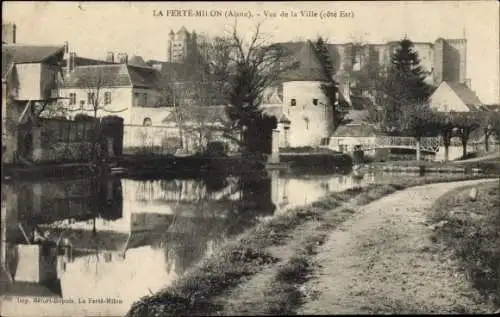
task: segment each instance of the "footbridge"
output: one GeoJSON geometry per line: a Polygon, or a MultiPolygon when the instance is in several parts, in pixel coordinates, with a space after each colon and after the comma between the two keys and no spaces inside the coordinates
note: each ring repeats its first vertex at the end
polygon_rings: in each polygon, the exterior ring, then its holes
{"type": "MultiPolygon", "coordinates": [[[[374,137],[334,137],[330,138],[329,147],[341,151],[353,151],[356,146],[360,146],[361,150],[365,151],[379,149],[410,149],[417,150],[417,140],[413,137],[385,136],[376,136],[374,137]]],[[[441,145],[441,137],[424,137],[420,139],[420,150],[423,152],[434,153],[438,152],[441,145]]]]}

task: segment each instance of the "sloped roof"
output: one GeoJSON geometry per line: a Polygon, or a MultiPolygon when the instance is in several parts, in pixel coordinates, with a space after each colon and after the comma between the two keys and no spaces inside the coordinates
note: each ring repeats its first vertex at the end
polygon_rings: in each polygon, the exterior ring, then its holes
{"type": "Polygon", "coordinates": [[[141,67],[151,67],[151,66],[147,64],[141,56],[133,55],[129,60],[129,65],[141,67]]]}
{"type": "Polygon", "coordinates": [[[369,137],[378,135],[379,133],[373,125],[365,124],[349,124],[347,125],[339,126],[336,130],[330,137],[369,137]]]}
{"type": "Polygon", "coordinates": [[[111,64],[109,65],[97,65],[76,67],[71,74],[65,83],[65,87],[69,88],[70,87],[87,88],[88,84],[93,85],[100,82],[102,87],[129,87],[158,88],[159,75],[157,71],[151,68],[136,67],[131,65],[121,64],[111,64]]]}
{"type": "MultiPolygon", "coordinates": [[[[75,67],[82,66],[101,65],[109,65],[118,64],[106,61],[76,56],[74,58],[74,63],[75,67]]],[[[62,68],[67,66],[67,61],[68,60],[64,59],[61,64],[62,68]]]]}
{"type": "Polygon", "coordinates": [[[5,54],[2,50],[2,79],[5,79],[12,68],[13,64],[12,56],[9,54],[5,52],[5,54]]]}
{"type": "Polygon", "coordinates": [[[160,75],[162,83],[167,83],[188,81],[193,75],[192,71],[194,68],[188,66],[188,65],[180,63],[168,62],[157,61],[153,60],[149,60],[146,64],[156,69],[160,72],[160,75]]]}
{"type": "Polygon", "coordinates": [[[313,81],[322,81],[327,80],[323,72],[322,67],[317,58],[311,41],[305,41],[299,47],[298,43],[291,43],[277,44],[279,45],[283,45],[289,54],[291,54],[293,59],[299,63],[298,67],[283,73],[280,77],[282,80],[313,81]]]}
{"type": "Polygon", "coordinates": [[[116,64],[118,65],[100,65],[76,67],[65,82],[65,87],[69,87],[86,88],[95,83],[101,83],[103,87],[108,87],[131,86],[131,82],[125,65],[116,64]]]}
{"type": "MultiPolygon", "coordinates": [[[[482,103],[474,91],[473,91],[468,87],[464,84],[461,83],[447,82],[446,83],[456,94],[462,101],[465,105],[470,105],[474,106],[481,105],[482,103]]],[[[470,109],[473,110],[479,110],[477,109],[470,109]]]]}
{"type": "Polygon", "coordinates": [[[500,111],[500,104],[492,104],[490,105],[483,105],[479,106],[480,110],[485,111],[491,111],[495,112],[500,111]]]}
{"type": "Polygon", "coordinates": [[[131,66],[133,65],[126,65],[130,76],[131,82],[134,87],[155,88],[159,87],[158,79],[159,81],[159,73],[157,70],[150,68],[131,66]]]}
{"type": "Polygon", "coordinates": [[[52,57],[60,54],[62,59],[64,51],[64,46],[45,46],[35,45],[13,44],[8,44],[6,45],[2,45],[2,53],[6,53],[13,57],[12,58],[14,63],[38,63],[43,62],[52,57]]]}

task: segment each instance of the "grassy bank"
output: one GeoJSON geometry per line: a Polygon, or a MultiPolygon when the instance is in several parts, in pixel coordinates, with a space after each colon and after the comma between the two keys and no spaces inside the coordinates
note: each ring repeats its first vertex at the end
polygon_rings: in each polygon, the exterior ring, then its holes
{"type": "Polygon", "coordinates": [[[433,239],[440,246],[450,250],[459,261],[468,279],[472,284],[495,310],[500,310],[500,183],[490,183],[477,186],[478,193],[475,202],[468,197],[472,187],[461,188],[451,192],[441,198],[435,203],[432,214],[429,220],[435,227],[433,239]]]}
{"type": "Polygon", "coordinates": [[[404,171],[413,169],[418,172],[421,168],[425,172],[455,172],[468,173],[473,172],[474,169],[479,169],[484,174],[491,174],[500,175],[500,160],[496,159],[489,159],[487,160],[474,162],[456,161],[445,162],[425,161],[418,161],[414,160],[404,161],[375,162],[368,165],[370,169],[374,169],[381,170],[388,169],[397,171],[398,170],[404,171]]]}
{"type": "Polygon", "coordinates": [[[414,186],[431,183],[481,178],[473,175],[435,175],[416,178],[402,178],[390,183],[373,185],[363,188],[356,188],[337,193],[332,193],[309,205],[293,209],[283,214],[278,214],[243,233],[236,241],[231,241],[211,257],[206,259],[184,275],[172,285],[152,296],[146,296],[134,303],[127,316],[184,315],[199,315],[228,314],[247,311],[251,313],[276,314],[294,314],[308,291],[301,288],[303,283],[309,279],[314,270],[312,259],[317,247],[323,243],[328,233],[353,215],[360,206],[399,190],[414,186]],[[253,281],[256,294],[255,298],[238,297],[236,289],[251,290],[247,285],[253,281]],[[258,275],[261,275],[260,281],[254,281],[258,275]],[[227,306],[236,307],[232,312],[227,306]]]}

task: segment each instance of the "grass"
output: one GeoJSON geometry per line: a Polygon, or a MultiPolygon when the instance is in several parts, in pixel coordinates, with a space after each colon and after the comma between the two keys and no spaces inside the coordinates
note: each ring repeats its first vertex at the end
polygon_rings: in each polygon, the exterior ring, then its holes
{"type": "Polygon", "coordinates": [[[270,255],[265,248],[286,244],[294,230],[311,220],[317,223],[316,229],[307,237],[303,246],[291,259],[277,269],[276,276],[267,291],[266,303],[262,303],[271,314],[292,314],[299,305],[304,296],[299,288],[309,277],[314,267],[310,259],[317,252],[317,247],[325,241],[328,233],[356,212],[352,207],[342,207],[342,203],[348,202],[355,206],[363,205],[393,192],[414,186],[440,182],[484,178],[471,175],[435,175],[409,179],[401,178],[389,184],[377,184],[362,188],[354,188],[338,193],[331,193],[309,205],[293,209],[283,214],[278,214],[241,234],[238,240],[229,242],[212,257],[207,258],[179,279],[172,285],[154,295],[141,298],[132,307],[126,316],[175,315],[213,314],[221,309],[215,302],[215,298],[224,294],[250,277],[268,267],[276,265],[280,260],[270,255]]]}
{"type": "Polygon", "coordinates": [[[500,309],[500,190],[498,182],[477,186],[478,192],[476,201],[471,201],[468,197],[471,187],[457,189],[440,198],[434,205],[432,214],[428,221],[434,224],[436,229],[433,236],[433,240],[451,250],[460,263],[468,279],[472,284],[493,308],[495,310],[500,309]]]}
{"type": "Polygon", "coordinates": [[[491,174],[500,175],[500,161],[497,157],[492,159],[485,159],[484,161],[470,162],[453,161],[447,162],[428,161],[424,160],[419,161],[413,160],[378,162],[370,163],[370,166],[377,168],[389,167],[398,168],[410,168],[414,167],[435,168],[451,171],[455,170],[464,169],[467,174],[473,170],[471,169],[477,168],[481,170],[484,174],[491,174]]]}

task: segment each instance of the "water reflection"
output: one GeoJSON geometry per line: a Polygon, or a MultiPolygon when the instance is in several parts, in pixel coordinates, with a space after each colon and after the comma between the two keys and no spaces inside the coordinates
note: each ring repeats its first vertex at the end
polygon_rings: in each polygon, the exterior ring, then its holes
{"type": "MultiPolygon", "coordinates": [[[[260,218],[314,201],[329,191],[338,191],[375,182],[375,175],[356,177],[349,175],[292,175],[272,170],[267,177],[256,176],[198,179],[170,179],[148,180],[114,179],[84,179],[64,181],[16,182],[2,185],[2,294],[37,297],[48,296],[74,300],[76,302],[62,305],[37,304],[37,310],[52,316],[90,314],[124,315],[134,301],[169,284],[202,259],[216,250],[225,242],[258,222],[260,218]],[[118,301],[112,304],[79,304],[77,299],[100,298],[118,301]]],[[[33,306],[7,304],[2,307],[4,314],[25,316],[27,312],[33,312],[33,306]],[[24,307],[26,312],[18,311],[24,307]]]]}

